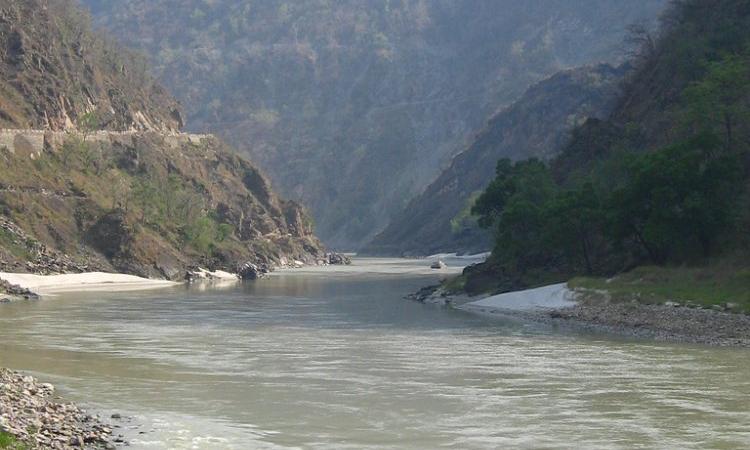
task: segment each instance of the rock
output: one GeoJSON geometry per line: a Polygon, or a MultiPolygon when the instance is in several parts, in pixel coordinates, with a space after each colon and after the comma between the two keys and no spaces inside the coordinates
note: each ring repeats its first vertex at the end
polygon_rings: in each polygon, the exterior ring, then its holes
{"type": "Polygon", "coordinates": [[[343,254],[333,252],[326,255],[327,262],[331,265],[350,265],[352,262],[351,258],[343,254]]]}
{"type": "Polygon", "coordinates": [[[431,269],[437,269],[439,270],[447,268],[447,266],[442,260],[438,260],[431,264],[431,269]]]}
{"type": "Polygon", "coordinates": [[[119,413],[115,413],[111,415],[111,418],[114,419],[121,419],[122,417],[119,413]]]}
{"type": "Polygon", "coordinates": [[[32,377],[26,376],[4,369],[0,369],[0,429],[27,443],[29,448],[80,448],[88,444],[95,448],[105,446],[111,441],[111,431],[98,421],[94,421],[75,405],[57,403],[51,399],[54,389],[51,384],[40,383],[32,377]]]}
{"type": "Polygon", "coordinates": [[[243,280],[255,280],[263,276],[264,272],[262,270],[259,266],[251,262],[247,262],[239,267],[238,273],[239,277],[243,280]]]}

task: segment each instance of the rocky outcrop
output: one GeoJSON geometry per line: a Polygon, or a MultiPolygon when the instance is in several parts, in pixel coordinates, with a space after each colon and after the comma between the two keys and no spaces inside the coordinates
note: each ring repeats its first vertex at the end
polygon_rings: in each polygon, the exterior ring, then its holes
{"type": "Polygon", "coordinates": [[[494,177],[496,162],[502,158],[522,159],[532,157],[548,159],[554,156],[565,146],[571,130],[591,117],[605,117],[611,110],[617,100],[618,88],[625,71],[603,64],[561,72],[533,86],[513,105],[497,113],[464,151],[456,156],[449,167],[399,214],[384,231],[359,252],[366,254],[397,255],[427,255],[445,252],[479,253],[491,249],[491,236],[478,228],[470,215],[470,209],[475,196],[485,188],[494,177]]]}
{"type": "Polygon", "coordinates": [[[330,253],[326,255],[326,260],[327,264],[332,265],[349,265],[353,262],[350,257],[344,254],[338,253],[330,253]]]}
{"type": "Polygon", "coordinates": [[[38,299],[38,295],[30,290],[17,285],[12,284],[4,280],[0,280],[0,303],[9,303],[16,299],[26,299],[24,300],[38,299]]]}
{"type": "Polygon", "coordinates": [[[270,272],[270,268],[266,265],[260,265],[250,262],[246,262],[239,267],[238,272],[240,279],[247,281],[257,280],[257,279],[261,278],[270,272]]]}
{"type": "Polygon", "coordinates": [[[290,260],[314,263],[324,254],[303,209],[295,203],[281,200],[274,194],[264,176],[253,166],[217,139],[206,135],[197,140],[191,135],[156,132],[97,133],[97,139],[86,139],[79,133],[48,133],[43,150],[32,158],[15,152],[0,152],[0,178],[3,184],[0,188],[0,270],[17,272],[54,273],[79,272],[88,270],[117,271],[148,277],[182,279],[188,267],[197,266],[233,271],[241,263],[251,261],[256,264],[271,266],[290,260]]]}

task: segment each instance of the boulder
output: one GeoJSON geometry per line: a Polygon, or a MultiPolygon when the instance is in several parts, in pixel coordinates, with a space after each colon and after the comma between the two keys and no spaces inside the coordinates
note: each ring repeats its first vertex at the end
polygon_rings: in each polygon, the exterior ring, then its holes
{"type": "Polygon", "coordinates": [[[447,268],[447,265],[441,260],[437,260],[430,265],[431,269],[438,269],[438,270],[447,268]]]}
{"type": "Polygon", "coordinates": [[[327,258],[328,264],[333,265],[350,265],[352,262],[351,258],[343,254],[339,253],[328,253],[327,258]]]}
{"type": "Polygon", "coordinates": [[[239,277],[243,280],[256,280],[264,275],[263,269],[257,265],[250,262],[246,262],[239,267],[238,273],[239,277]]]}

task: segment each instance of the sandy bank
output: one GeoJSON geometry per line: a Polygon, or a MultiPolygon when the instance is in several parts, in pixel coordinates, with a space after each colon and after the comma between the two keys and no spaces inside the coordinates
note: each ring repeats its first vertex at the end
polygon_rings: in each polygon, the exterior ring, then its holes
{"type": "Polygon", "coordinates": [[[0,273],[0,279],[42,295],[46,295],[67,292],[94,291],[123,291],[146,290],[176,286],[179,283],[163,280],[154,280],[131,275],[97,272],[89,273],[54,275],[44,275],[9,273],[0,273]]]}
{"type": "Polygon", "coordinates": [[[434,269],[430,267],[433,261],[428,259],[382,258],[354,257],[350,265],[312,265],[295,268],[280,268],[270,274],[272,276],[283,276],[291,274],[333,276],[368,275],[459,275],[467,264],[464,260],[458,261],[446,260],[447,267],[440,269],[434,269]]]}
{"type": "Polygon", "coordinates": [[[569,289],[565,283],[526,290],[506,293],[487,297],[477,301],[470,302],[457,306],[457,308],[470,311],[482,312],[505,311],[548,311],[554,309],[575,306],[575,293],[569,289]]]}

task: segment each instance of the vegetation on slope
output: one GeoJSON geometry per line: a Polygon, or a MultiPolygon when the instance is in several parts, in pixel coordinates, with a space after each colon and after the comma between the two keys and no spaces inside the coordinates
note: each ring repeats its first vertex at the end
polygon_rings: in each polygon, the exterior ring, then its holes
{"type": "Polygon", "coordinates": [[[185,105],[189,121],[196,130],[215,132],[246,153],[265,170],[283,194],[310,206],[323,240],[335,247],[358,248],[380,230],[438,175],[441,169],[497,109],[514,101],[529,85],[567,67],[616,59],[627,24],[654,18],[666,0],[587,0],[583,1],[547,0],[528,2],[513,0],[478,0],[467,3],[450,0],[329,0],[86,0],[97,22],[131,45],[148,53],[159,77],[185,105]]]}
{"type": "Polygon", "coordinates": [[[235,270],[238,264],[248,261],[278,264],[282,258],[308,260],[319,253],[320,247],[301,208],[296,203],[279,200],[271,191],[268,183],[254,167],[213,138],[197,140],[149,132],[131,135],[106,135],[85,141],[77,134],[50,134],[45,151],[31,155],[0,148],[0,214],[29,235],[23,235],[11,227],[0,235],[0,271],[49,271],[49,261],[59,259],[61,254],[70,255],[75,263],[67,270],[115,270],[155,277],[180,278],[187,267],[198,265],[235,270]]]}
{"type": "Polygon", "coordinates": [[[714,264],[695,267],[644,266],[608,279],[584,277],[574,278],[568,283],[572,288],[583,289],[594,296],[605,292],[610,301],[628,302],[633,300],[643,303],[656,303],[677,302],[689,306],[716,307],[735,312],[750,313],[750,269],[744,268],[735,261],[722,261],[714,264]]]}
{"type": "Polygon", "coordinates": [[[473,211],[480,216],[480,223],[495,230],[495,248],[488,262],[467,272],[466,288],[471,291],[490,289],[508,290],[581,274],[609,276],[646,263],[664,268],[648,272],[663,275],[663,283],[638,278],[639,272],[615,278],[610,287],[617,292],[626,287],[661,298],[694,300],[717,284],[722,286],[702,302],[746,302],[747,290],[745,270],[724,263],[721,276],[702,276],[715,270],[702,268],[723,260],[740,261],[750,253],[749,235],[750,133],[746,118],[750,116],[750,27],[750,2],[719,0],[709,2],[690,0],[676,3],[665,18],[661,37],[647,42],[618,107],[607,121],[591,121],[577,130],[571,143],[550,165],[535,159],[513,163],[507,159],[498,162],[496,178],[477,201],[473,211]],[[693,286],[693,295],[685,295],[686,286],[693,286]]]}

